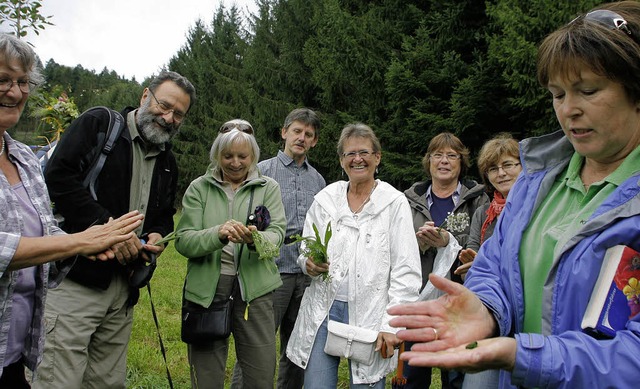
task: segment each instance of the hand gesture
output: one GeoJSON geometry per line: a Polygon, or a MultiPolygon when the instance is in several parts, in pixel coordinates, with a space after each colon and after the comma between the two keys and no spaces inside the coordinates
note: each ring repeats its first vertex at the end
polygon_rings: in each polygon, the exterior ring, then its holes
{"type": "Polygon", "coordinates": [[[466,278],[466,274],[473,263],[473,261],[477,254],[476,250],[470,249],[462,249],[459,254],[459,260],[464,264],[457,268],[453,273],[461,276],[463,280],[466,278]]]}
{"type": "Polygon", "coordinates": [[[449,233],[445,230],[441,228],[435,226],[433,222],[426,222],[423,226],[419,227],[416,235],[421,250],[424,251],[430,247],[445,247],[449,242],[449,233]]]}
{"type": "Polygon", "coordinates": [[[497,331],[497,325],[492,315],[475,294],[463,286],[447,279],[431,274],[429,279],[435,287],[446,293],[436,300],[416,302],[395,306],[388,309],[388,313],[397,317],[393,318],[390,323],[393,327],[405,327],[407,330],[401,330],[396,334],[400,339],[420,343],[413,346],[412,351],[427,351],[431,352],[444,350],[462,345],[492,336],[497,331]]]}
{"type": "Polygon", "coordinates": [[[116,254],[113,250],[114,246],[133,239],[138,240],[133,231],[141,225],[144,216],[137,211],[132,211],[114,220],[110,218],[106,224],[93,226],[81,232],[72,235],[72,238],[77,242],[73,244],[79,248],[78,254],[86,256],[91,259],[106,260],[116,258],[116,254]]]}
{"type": "Polygon", "coordinates": [[[253,238],[251,232],[257,229],[255,226],[246,226],[242,223],[238,221],[231,219],[220,226],[218,232],[220,241],[228,241],[234,243],[240,243],[253,244],[253,238]]]}

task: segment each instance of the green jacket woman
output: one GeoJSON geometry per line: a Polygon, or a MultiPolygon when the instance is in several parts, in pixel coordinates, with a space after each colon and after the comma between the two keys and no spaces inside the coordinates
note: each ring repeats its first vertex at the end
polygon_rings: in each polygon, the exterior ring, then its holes
{"type": "MultiPolygon", "coordinates": [[[[260,174],[256,167],[259,156],[259,149],[253,135],[234,129],[218,135],[211,149],[211,164],[206,173],[192,182],[184,195],[182,215],[176,231],[176,250],[188,259],[184,293],[184,300],[204,307],[233,298],[231,329],[234,336],[236,352],[242,371],[244,385],[253,388],[272,388],[275,369],[275,330],[272,292],[283,284],[273,258],[261,258],[255,247],[252,233],[257,229],[264,240],[279,248],[284,239],[286,219],[279,186],[275,180],[260,174]],[[248,220],[259,205],[267,209],[270,221],[260,226],[249,225],[248,220]]],[[[229,342],[228,338],[188,344],[192,388],[219,388],[224,386],[225,368],[229,342]]]]}

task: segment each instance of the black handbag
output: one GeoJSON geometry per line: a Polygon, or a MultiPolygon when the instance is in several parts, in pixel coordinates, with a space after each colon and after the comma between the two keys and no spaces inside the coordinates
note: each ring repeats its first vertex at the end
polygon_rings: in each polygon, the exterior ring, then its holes
{"type": "MultiPolygon", "coordinates": [[[[232,323],[233,297],[238,280],[236,279],[233,284],[231,292],[228,298],[222,301],[213,301],[209,307],[205,307],[187,300],[184,297],[184,289],[183,294],[181,336],[182,341],[189,344],[200,344],[228,338],[232,331],[232,323]]],[[[248,211],[248,219],[252,207],[255,187],[252,187],[251,192],[248,211]]],[[[242,255],[244,245],[240,247],[239,259],[242,255]]]]}
{"type": "MultiPolygon", "coordinates": [[[[209,307],[205,307],[187,300],[183,296],[182,314],[181,337],[182,341],[189,344],[200,344],[228,338],[231,333],[231,328],[233,305],[233,290],[228,299],[217,302],[213,301],[209,307]]],[[[235,290],[235,283],[233,289],[235,290]]]]}

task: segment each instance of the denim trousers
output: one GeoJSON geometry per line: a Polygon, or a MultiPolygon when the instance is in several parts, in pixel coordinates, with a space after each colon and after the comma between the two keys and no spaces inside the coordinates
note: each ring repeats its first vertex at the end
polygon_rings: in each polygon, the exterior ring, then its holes
{"type": "MultiPolygon", "coordinates": [[[[318,330],[305,373],[304,378],[304,385],[305,389],[336,389],[338,382],[338,369],[340,361],[340,357],[332,356],[325,353],[324,348],[327,337],[327,325],[329,319],[344,323],[349,323],[348,310],[348,303],[341,301],[334,301],[330,309],[329,317],[324,320],[318,330]]],[[[372,388],[381,389],[385,389],[385,377],[376,383],[366,384],[354,384],[351,372],[351,360],[349,362],[350,389],[357,389],[372,388]]]]}

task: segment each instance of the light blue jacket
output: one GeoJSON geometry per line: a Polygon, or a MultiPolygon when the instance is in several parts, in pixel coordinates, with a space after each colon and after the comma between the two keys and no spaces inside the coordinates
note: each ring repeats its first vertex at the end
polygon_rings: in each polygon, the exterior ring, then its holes
{"type": "Polygon", "coordinates": [[[468,275],[465,285],[477,294],[494,315],[499,326],[500,336],[515,336],[517,343],[516,363],[511,375],[503,371],[500,378],[500,388],[511,388],[515,386],[546,388],[636,388],[640,379],[640,314],[628,321],[625,331],[619,331],[612,340],[598,340],[582,331],[580,325],[606,250],[610,247],[621,244],[640,250],[640,173],[630,177],[612,193],[554,259],[550,273],[544,287],[542,334],[522,333],[524,313],[523,289],[518,255],[523,233],[535,211],[548,193],[555,179],[567,166],[574,151],[572,146],[561,132],[521,141],[523,172],[510,192],[507,203],[492,237],[482,247],[468,275]]]}

